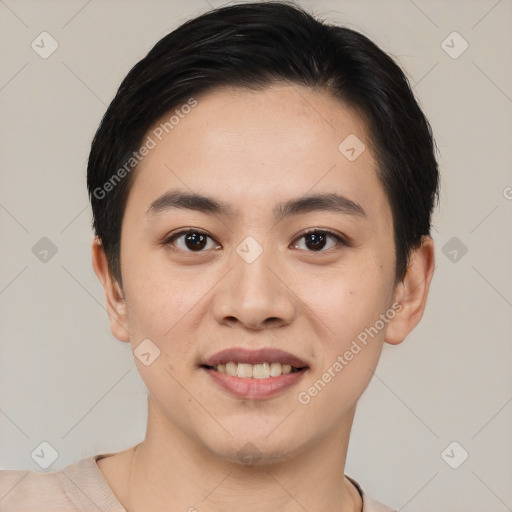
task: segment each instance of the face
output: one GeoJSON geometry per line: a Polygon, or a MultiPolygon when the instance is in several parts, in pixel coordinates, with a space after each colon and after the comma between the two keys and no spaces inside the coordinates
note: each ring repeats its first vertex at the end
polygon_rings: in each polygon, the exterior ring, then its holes
{"type": "MultiPolygon", "coordinates": [[[[134,359],[161,419],[182,431],[218,457],[235,459],[249,440],[263,459],[283,459],[319,442],[346,425],[377,364],[390,319],[393,315],[395,255],[391,209],[377,175],[367,133],[357,114],[336,99],[304,87],[276,85],[258,93],[239,89],[220,89],[196,98],[198,104],[166,133],[148,131],[157,144],[139,164],[125,210],[121,238],[121,257],[126,327],[134,350],[144,341],[152,354],[156,346],[161,354],[146,366],[138,358],[134,359]],[[303,361],[305,369],[278,377],[251,378],[235,377],[201,366],[218,352],[231,348],[283,350],[303,361]],[[211,202],[177,201],[179,193],[208,197],[211,202]],[[325,200],[305,200],[311,196],[327,195],[325,200]],[[351,144],[340,145],[349,135],[351,144]]],[[[278,354],[265,355],[269,364],[279,359],[278,354]]],[[[262,365],[253,372],[267,371],[262,365]]]]}

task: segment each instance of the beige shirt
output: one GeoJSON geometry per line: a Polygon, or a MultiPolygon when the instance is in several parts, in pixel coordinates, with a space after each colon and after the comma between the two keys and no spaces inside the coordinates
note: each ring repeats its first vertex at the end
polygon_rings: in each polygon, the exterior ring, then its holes
{"type": "MultiPolygon", "coordinates": [[[[44,473],[28,470],[0,470],[0,512],[111,512],[126,512],[112,491],[95,461],[114,453],[104,453],[86,457],[74,464],[69,465],[59,471],[44,473]]],[[[392,509],[370,498],[356,481],[347,476],[360,492],[363,503],[362,512],[397,512],[392,509]]]]}

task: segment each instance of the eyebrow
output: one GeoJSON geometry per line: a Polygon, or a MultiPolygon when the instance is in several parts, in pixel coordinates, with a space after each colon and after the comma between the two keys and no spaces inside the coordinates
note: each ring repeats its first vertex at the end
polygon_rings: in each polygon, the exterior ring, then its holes
{"type": "MultiPolygon", "coordinates": [[[[333,193],[324,193],[306,196],[280,203],[274,207],[273,212],[275,220],[280,220],[288,216],[302,214],[317,211],[330,211],[346,215],[358,216],[366,218],[366,213],[360,204],[344,196],[333,193]]],[[[178,189],[168,191],[152,202],[145,215],[154,215],[172,209],[188,209],[208,214],[232,217],[237,213],[230,204],[204,195],[184,191],[178,189]]]]}

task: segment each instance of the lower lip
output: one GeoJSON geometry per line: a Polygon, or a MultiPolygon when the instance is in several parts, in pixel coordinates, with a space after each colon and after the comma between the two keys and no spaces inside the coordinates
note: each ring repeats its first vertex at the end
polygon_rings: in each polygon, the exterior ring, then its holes
{"type": "Polygon", "coordinates": [[[239,398],[252,399],[261,399],[270,397],[299,382],[307,370],[306,369],[280,376],[260,379],[252,378],[242,378],[230,375],[208,368],[202,367],[202,369],[208,373],[214,381],[223,388],[239,398]]]}

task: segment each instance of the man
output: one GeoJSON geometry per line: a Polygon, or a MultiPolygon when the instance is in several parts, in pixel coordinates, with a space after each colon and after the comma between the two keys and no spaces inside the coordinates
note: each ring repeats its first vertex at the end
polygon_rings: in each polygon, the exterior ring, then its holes
{"type": "MultiPolygon", "coordinates": [[[[383,343],[398,344],[411,332],[423,314],[435,262],[429,224],[439,185],[432,133],[401,69],[371,41],[355,31],[322,23],[291,3],[267,2],[240,4],[217,9],[189,21],[166,36],[126,75],[93,140],[88,169],[88,186],[94,215],[93,267],[105,291],[112,332],[116,338],[131,345],[138,370],[149,391],[147,432],[144,441],[119,453],[94,455],[58,472],[41,475],[33,472],[8,495],[3,510],[42,505],[77,510],[93,502],[99,510],[172,511],[381,511],[392,510],[368,496],[358,483],[343,473],[356,405],[377,366],[383,343]]],[[[12,485],[21,472],[2,472],[2,485],[12,485]]]]}

